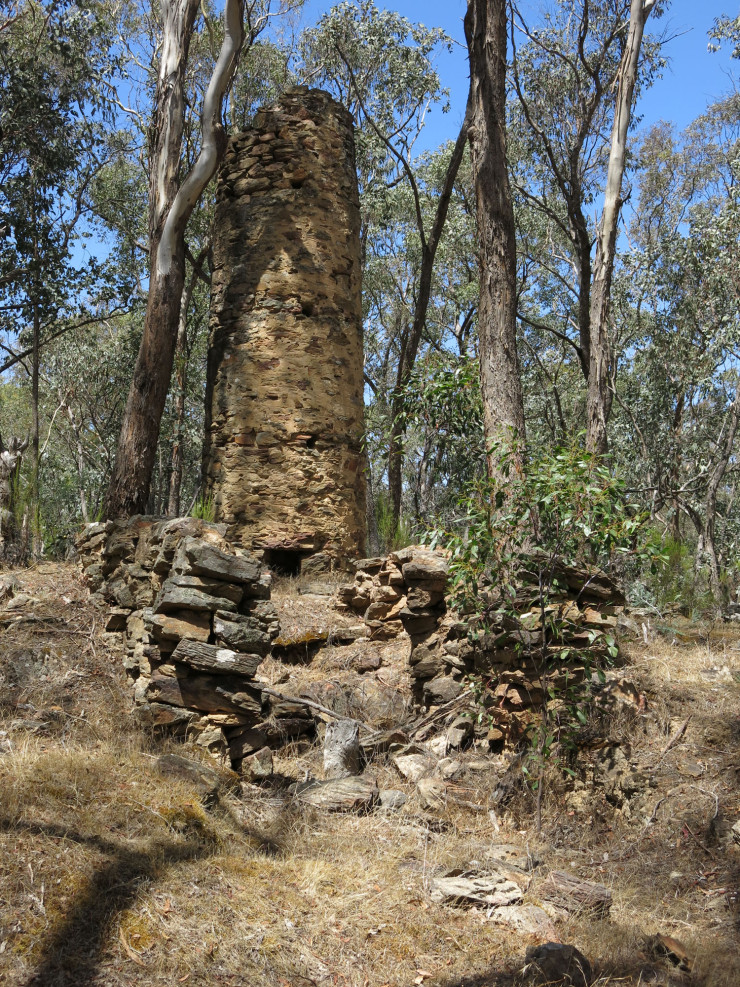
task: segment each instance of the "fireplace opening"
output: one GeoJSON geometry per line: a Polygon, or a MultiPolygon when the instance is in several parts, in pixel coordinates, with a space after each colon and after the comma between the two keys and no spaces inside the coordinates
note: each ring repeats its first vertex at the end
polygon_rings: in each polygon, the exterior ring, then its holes
{"type": "Polygon", "coordinates": [[[301,569],[302,553],[296,550],[278,549],[265,549],[263,553],[263,562],[274,574],[294,577],[300,575],[301,569]]]}

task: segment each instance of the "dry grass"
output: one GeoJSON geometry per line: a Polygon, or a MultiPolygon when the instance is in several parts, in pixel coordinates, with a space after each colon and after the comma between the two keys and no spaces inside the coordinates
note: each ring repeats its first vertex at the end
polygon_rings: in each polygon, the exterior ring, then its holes
{"type": "MultiPolygon", "coordinates": [[[[300,987],[304,985],[483,987],[510,985],[527,946],[539,940],[493,924],[483,911],[436,904],[428,895],[431,878],[448,868],[483,860],[492,841],[527,846],[542,862],[535,875],[561,868],[610,886],[615,897],[610,919],[597,922],[572,917],[556,925],[559,938],[576,944],[593,962],[600,984],[694,984],[698,987],[735,987],[740,981],[737,896],[740,849],[727,844],[724,831],[740,816],[738,742],[740,738],[739,633],[715,630],[694,641],[658,635],[632,647],[623,671],[649,698],[646,713],[622,709],[600,721],[600,735],[621,746],[650,783],[621,804],[590,784],[598,774],[598,746],[581,754],[585,799],[574,809],[561,779],[552,777],[541,841],[533,834],[531,798],[525,792],[492,819],[492,796],[505,762],[475,749],[464,754],[445,807],[429,811],[386,758],[370,767],[380,787],[402,788],[410,798],[402,812],[361,817],[318,813],[297,804],[280,784],[264,789],[250,788],[207,811],[189,786],[159,773],[155,758],[169,747],[131,726],[129,693],[114,638],[108,639],[71,568],[47,567],[18,574],[27,592],[39,598],[3,631],[0,676],[0,981],[9,986],[219,984],[300,987]],[[682,973],[648,952],[644,937],[659,932],[681,940],[695,959],[694,974],[682,973]],[[685,734],[665,754],[661,752],[687,717],[685,734]]],[[[306,667],[265,663],[260,673],[288,691],[329,678],[348,690],[365,718],[379,715],[373,703],[388,690],[407,702],[406,646],[381,644],[383,663],[376,673],[355,673],[351,648],[326,648],[306,667]]],[[[288,779],[321,772],[321,749],[305,742],[281,753],[276,767],[288,779]]],[[[312,621],[338,619],[329,606],[284,594],[277,601],[299,630],[312,621]]],[[[526,900],[537,903],[541,878],[535,878],[526,900]]]]}

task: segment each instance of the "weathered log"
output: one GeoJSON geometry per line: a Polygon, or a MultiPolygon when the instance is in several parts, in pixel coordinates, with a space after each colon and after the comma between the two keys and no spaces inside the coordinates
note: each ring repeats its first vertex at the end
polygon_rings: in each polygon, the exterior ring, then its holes
{"type": "MultiPolygon", "coordinates": [[[[344,718],[341,714],[309,699],[292,697],[286,696],[268,687],[262,686],[262,690],[263,694],[274,697],[283,701],[303,705],[329,716],[334,719],[339,719],[344,718]]],[[[356,721],[360,727],[369,733],[375,733],[375,730],[361,721],[356,721]]]]}
{"type": "Polygon", "coordinates": [[[253,678],[258,667],[262,660],[262,656],[255,654],[247,654],[193,640],[181,639],[172,654],[172,661],[181,662],[201,671],[218,674],[238,675],[253,678]]]}
{"type": "Polygon", "coordinates": [[[540,887],[539,892],[541,898],[554,904],[570,913],[579,913],[601,918],[608,916],[612,903],[612,894],[609,889],[597,883],[586,881],[565,872],[552,871],[540,887]]]}
{"type": "Polygon", "coordinates": [[[315,807],[329,811],[347,812],[352,811],[358,812],[369,811],[377,800],[379,793],[375,780],[360,776],[322,781],[314,780],[291,787],[296,798],[315,807]]]}
{"type": "Polygon", "coordinates": [[[356,721],[348,719],[332,721],[327,725],[324,742],[324,774],[327,779],[355,776],[360,774],[360,759],[359,726],[356,721]]]}

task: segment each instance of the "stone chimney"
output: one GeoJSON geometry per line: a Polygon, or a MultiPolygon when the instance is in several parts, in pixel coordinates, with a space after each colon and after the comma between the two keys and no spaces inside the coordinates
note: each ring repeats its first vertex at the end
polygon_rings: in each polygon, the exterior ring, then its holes
{"type": "Polygon", "coordinates": [[[218,521],[227,523],[229,538],[262,555],[266,564],[287,573],[345,567],[349,558],[363,555],[365,538],[365,479],[363,450],[363,372],[359,205],[351,115],[324,92],[296,86],[271,107],[259,110],[251,128],[231,138],[218,181],[206,412],[205,478],[218,521]]]}

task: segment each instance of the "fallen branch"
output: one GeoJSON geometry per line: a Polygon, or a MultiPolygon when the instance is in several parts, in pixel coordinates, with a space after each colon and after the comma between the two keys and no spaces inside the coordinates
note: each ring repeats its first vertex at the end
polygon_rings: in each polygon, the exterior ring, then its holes
{"type": "Polygon", "coordinates": [[[660,754],[653,767],[654,768],[658,766],[664,757],[671,749],[677,745],[685,733],[689,722],[691,718],[690,714],[679,726],[660,753],[660,754]]]}
{"type": "Polygon", "coordinates": [[[451,711],[458,706],[464,705],[464,701],[472,695],[473,689],[467,689],[459,695],[408,726],[403,728],[410,736],[414,736],[419,733],[422,729],[443,718],[451,711]]]}
{"type": "Polygon", "coordinates": [[[311,700],[300,697],[287,696],[270,688],[257,683],[261,691],[277,699],[282,701],[306,706],[331,717],[338,720],[352,719],[362,728],[367,732],[371,734],[378,732],[373,728],[363,722],[339,713],[311,700]]]}

